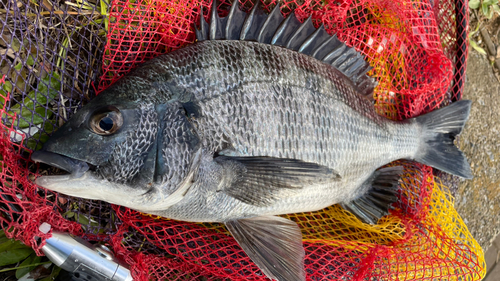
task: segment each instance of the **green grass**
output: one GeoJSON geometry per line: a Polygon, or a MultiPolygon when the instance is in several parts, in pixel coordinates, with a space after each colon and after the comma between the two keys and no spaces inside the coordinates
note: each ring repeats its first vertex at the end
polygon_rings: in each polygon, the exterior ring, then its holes
{"type": "Polygon", "coordinates": [[[496,13],[500,13],[500,8],[498,2],[498,0],[470,0],[469,3],[469,8],[474,9],[472,10],[478,9],[487,19],[491,19],[495,12],[496,13]]]}
{"type": "MultiPolygon", "coordinates": [[[[488,21],[492,18],[495,13],[500,14],[500,8],[497,0],[469,0],[469,8],[472,10],[478,10],[478,15],[485,17],[488,21]]],[[[475,50],[479,53],[483,55],[487,55],[487,53],[483,48],[479,46],[478,42],[472,39],[474,35],[478,32],[481,26],[480,18],[478,20],[478,24],[474,31],[469,33],[469,45],[475,50]]]]}

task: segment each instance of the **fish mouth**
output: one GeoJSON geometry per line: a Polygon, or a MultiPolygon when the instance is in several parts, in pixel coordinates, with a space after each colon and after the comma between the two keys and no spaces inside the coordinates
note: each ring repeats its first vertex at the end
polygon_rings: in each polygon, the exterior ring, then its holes
{"type": "Polygon", "coordinates": [[[68,174],[43,176],[36,178],[35,183],[39,186],[49,190],[64,194],[71,196],[94,200],[99,200],[140,210],[144,203],[140,200],[145,200],[141,194],[145,191],[140,189],[132,188],[124,184],[112,182],[102,178],[95,171],[95,166],[87,162],[44,150],[33,152],[31,159],[35,162],[39,162],[50,165],[68,172],[68,174]]]}
{"type": "Polygon", "coordinates": [[[61,169],[70,173],[71,174],[52,176],[45,176],[37,179],[37,183],[44,178],[49,178],[53,179],[66,180],[80,178],[89,170],[89,166],[86,162],[68,157],[63,155],[47,151],[33,151],[31,158],[34,162],[38,162],[46,164],[61,169]]]}

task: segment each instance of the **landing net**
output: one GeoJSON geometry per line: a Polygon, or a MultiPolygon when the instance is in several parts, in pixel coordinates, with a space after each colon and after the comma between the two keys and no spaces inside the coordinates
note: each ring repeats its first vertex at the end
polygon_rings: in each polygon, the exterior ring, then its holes
{"type": "MultiPolygon", "coordinates": [[[[198,224],[153,217],[107,203],[74,198],[48,191],[35,185],[32,179],[57,171],[36,165],[29,160],[31,151],[39,148],[52,132],[59,127],[90,99],[141,63],[157,56],[193,43],[195,39],[192,27],[198,17],[202,3],[207,21],[211,2],[204,1],[172,0],[115,0],[110,3],[104,0],[44,1],[8,1],[0,3],[0,67],[2,76],[0,92],[1,117],[0,132],[0,224],[7,234],[31,246],[41,255],[40,245],[34,237],[48,238],[37,228],[46,221],[53,229],[80,236],[87,240],[107,243],[119,258],[129,264],[135,280],[191,280],[201,277],[211,280],[265,280],[264,276],[221,224],[198,224]]],[[[401,162],[405,167],[402,190],[395,210],[375,226],[364,224],[337,205],[316,212],[287,215],[302,228],[307,278],[311,280],[479,280],[486,274],[482,249],[470,234],[454,207],[452,196],[430,167],[410,162],[401,162]]],[[[401,120],[428,112],[461,98],[464,83],[467,52],[468,8],[466,0],[376,0],[338,1],[284,0],[280,11],[286,16],[294,10],[301,22],[311,15],[316,26],[323,23],[329,32],[363,53],[374,69],[369,73],[379,81],[374,96],[378,112],[392,119],[401,120]]],[[[217,6],[221,17],[228,13],[230,3],[224,0],[217,6]]],[[[241,0],[241,5],[247,12],[253,5],[253,1],[241,0]]],[[[268,12],[276,5],[275,1],[262,2],[268,12]]]]}

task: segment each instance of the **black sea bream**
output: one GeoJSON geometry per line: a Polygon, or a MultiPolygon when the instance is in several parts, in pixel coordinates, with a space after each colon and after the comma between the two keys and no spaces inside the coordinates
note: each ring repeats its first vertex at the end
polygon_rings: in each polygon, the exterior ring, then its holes
{"type": "Polygon", "coordinates": [[[301,231],[295,223],[275,215],[318,210],[339,203],[367,223],[374,223],[387,213],[389,205],[395,201],[401,167],[377,169],[397,159],[411,159],[465,178],[472,178],[468,163],[462,154],[453,144],[453,139],[462,129],[468,117],[471,102],[460,101],[426,115],[400,122],[392,121],[376,114],[371,98],[376,83],[365,74],[370,68],[360,54],[326,33],[322,26],[316,30],[309,19],[302,24],[292,15],[284,20],[277,6],[268,16],[257,6],[247,15],[234,4],[229,16],[222,19],[213,11],[210,25],[201,18],[201,27],[197,32],[198,42],[154,59],[140,66],[107,89],[84,107],[52,136],[41,151],[33,153],[33,159],[70,171],[69,175],[47,176],[36,179],[40,186],[69,195],[101,200],[172,219],[197,222],[223,222],[248,255],[268,277],[280,280],[305,280],[301,231]]]}

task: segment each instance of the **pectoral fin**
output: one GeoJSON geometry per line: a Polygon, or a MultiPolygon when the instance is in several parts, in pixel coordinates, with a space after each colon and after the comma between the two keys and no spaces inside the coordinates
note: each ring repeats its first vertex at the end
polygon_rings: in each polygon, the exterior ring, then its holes
{"type": "Polygon", "coordinates": [[[245,203],[260,206],[265,206],[271,203],[279,197],[280,192],[288,192],[299,189],[309,185],[325,183],[340,180],[340,175],[330,168],[317,164],[294,159],[290,159],[267,157],[236,157],[220,156],[214,159],[214,160],[223,167],[226,175],[223,184],[219,190],[245,203]]]}
{"type": "Polygon", "coordinates": [[[290,220],[274,216],[267,216],[236,220],[226,222],[226,226],[235,239],[250,258],[268,277],[278,280],[294,281],[295,280],[305,280],[304,261],[305,253],[302,242],[302,235],[297,224],[290,220]]]}
{"type": "Polygon", "coordinates": [[[377,170],[364,184],[370,186],[369,191],[364,195],[350,202],[346,202],[339,204],[345,209],[356,215],[359,219],[366,223],[372,224],[376,224],[380,218],[388,214],[388,210],[391,204],[397,201],[397,193],[399,180],[403,171],[403,166],[397,166],[395,167],[388,167],[377,170]]]}

